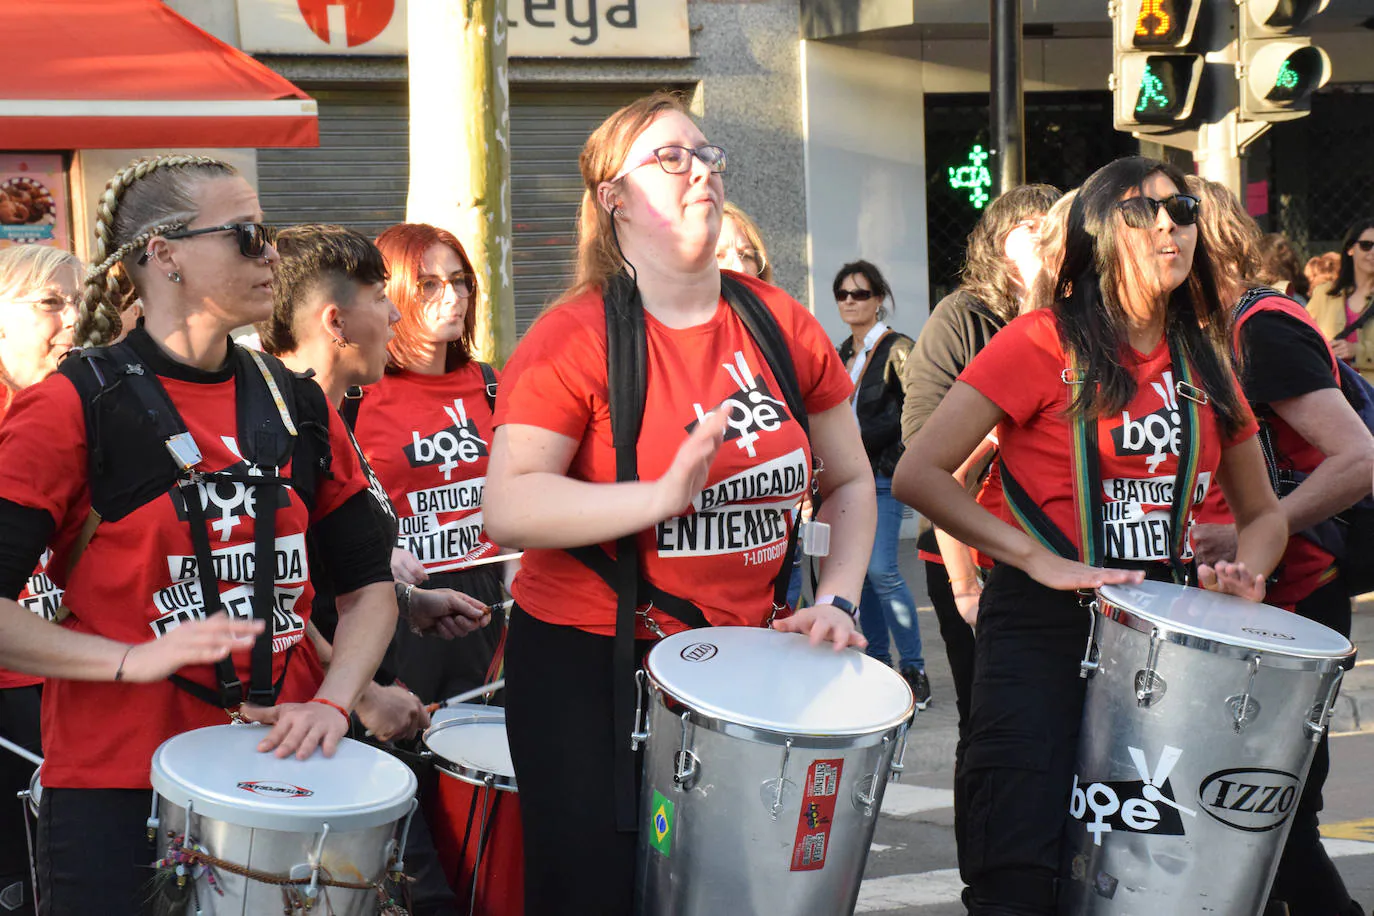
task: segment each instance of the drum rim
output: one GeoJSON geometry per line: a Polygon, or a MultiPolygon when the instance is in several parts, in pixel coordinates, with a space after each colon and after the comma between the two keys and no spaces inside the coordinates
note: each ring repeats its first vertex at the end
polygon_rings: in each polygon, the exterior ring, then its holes
{"type": "Polygon", "coordinates": [[[517,777],[507,776],[454,760],[435,750],[429,743],[430,736],[435,735],[447,728],[475,724],[491,724],[499,719],[504,726],[505,714],[497,715],[474,713],[446,719],[427,728],[422,736],[422,741],[427,752],[431,755],[435,768],[444,774],[478,787],[490,787],[503,791],[518,792],[517,777]]]}
{"type": "MultiPolygon", "coordinates": [[[[886,671],[906,692],[906,703],[902,712],[863,726],[804,730],[771,723],[765,725],[757,720],[742,722],[743,716],[702,701],[683,698],[679,690],[666,683],[662,673],[656,673],[652,665],[654,652],[666,646],[669,653],[684,639],[701,639],[702,630],[688,630],[665,637],[656,643],[645,658],[641,669],[657,691],[691,712],[694,723],[709,730],[727,733],[757,734],[772,744],[774,739],[813,739],[820,740],[875,738],[875,743],[886,732],[912,719],[915,708],[915,700],[909,684],[895,671],[861,653],[860,657],[886,671]]],[[[755,627],[710,627],[714,631],[774,632],[755,627]]],[[[804,639],[800,634],[789,634],[804,639]]],[[[851,743],[842,746],[859,746],[851,743]]]]}
{"type": "Polygon", "coordinates": [[[267,732],[266,726],[229,724],[212,726],[180,733],[163,742],[154,754],[150,770],[151,787],[160,800],[184,809],[191,803],[197,816],[239,827],[287,832],[318,832],[321,824],[327,822],[335,832],[360,831],[397,823],[405,819],[414,807],[418,790],[418,780],[410,768],[390,754],[349,738],[342,738],[339,746],[357,745],[395,764],[397,776],[405,791],[383,801],[345,805],[328,812],[294,812],[286,810],[245,807],[228,803],[202,786],[191,786],[167,771],[165,760],[170,746],[179,739],[203,731],[228,729],[267,732]]]}
{"type": "Polygon", "coordinates": [[[1241,644],[1225,641],[1217,635],[1205,635],[1198,629],[1192,628],[1136,610],[1114,600],[1102,592],[1107,586],[1096,590],[1095,609],[1103,618],[1145,635],[1156,633],[1165,642],[1228,658],[1249,659],[1255,656],[1263,656],[1266,667],[1300,670],[1330,671],[1338,668],[1349,669],[1353,667],[1357,650],[1346,637],[1347,649],[1340,653],[1326,653],[1297,650],[1285,650],[1281,647],[1241,644]]]}

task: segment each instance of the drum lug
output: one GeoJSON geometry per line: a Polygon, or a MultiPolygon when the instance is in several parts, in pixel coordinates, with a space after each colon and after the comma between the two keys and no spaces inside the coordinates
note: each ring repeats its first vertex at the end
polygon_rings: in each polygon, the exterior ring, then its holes
{"type": "Polygon", "coordinates": [[[1252,696],[1255,681],[1260,664],[1260,656],[1256,655],[1251,658],[1246,686],[1243,694],[1228,697],[1225,702],[1230,709],[1232,714],[1234,730],[1239,735],[1257,717],[1261,710],[1260,704],[1252,696]]]}
{"type": "Polygon", "coordinates": [[[1151,639],[1145,667],[1136,673],[1134,680],[1138,708],[1148,708],[1163,697],[1166,690],[1166,683],[1157,673],[1158,656],[1162,642],[1159,629],[1154,627],[1151,634],[1151,639]]]}
{"type": "Polygon", "coordinates": [[[784,794],[788,783],[786,775],[793,739],[789,737],[785,740],[779,774],[775,779],[766,780],[763,784],[765,799],[770,816],[773,820],[777,820],[784,807],[784,794]],[[773,791],[773,797],[770,803],[766,796],[769,791],[773,791]]]}
{"type": "MultiPolygon", "coordinates": [[[[903,724],[900,728],[899,744],[890,768],[889,780],[893,782],[899,782],[904,769],[904,762],[909,732],[910,722],[903,724]]],[[[919,712],[913,714],[912,721],[919,712]]]]}
{"type": "Polygon", "coordinates": [[[647,741],[650,736],[648,717],[645,711],[645,696],[647,692],[646,679],[646,673],[642,668],[635,671],[636,689],[636,706],[630,739],[632,751],[637,751],[643,743],[647,741]]]}
{"type": "MultiPolygon", "coordinates": [[[[147,838],[149,842],[154,842],[160,825],[160,820],[158,816],[158,803],[159,797],[155,791],[152,795],[152,806],[150,815],[146,822],[147,832],[147,838]]],[[[188,829],[189,827],[189,810],[188,812],[188,829]]]]}
{"type": "Polygon", "coordinates": [[[881,784],[883,764],[887,755],[886,751],[892,740],[891,736],[884,736],[881,749],[873,774],[869,777],[860,781],[856,787],[855,800],[858,806],[862,806],[863,812],[866,817],[872,817],[875,813],[878,793],[877,786],[881,784]],[[866,783],[867,789],[863,789],[866,783]]]}
{"type": "Polygon", "coordinates": [[[1309,739],[1314,743],[1319,742],[1326,731],[1329,718],[1333,708],[1345,671],[1344,669],[1338,669],[1324,700],[1313,707],[1312,713],[1316,714],[1304,723],[1309,739]]]}
{"type": "Polygon", "coordinates": [[[1095,598],[1087,606],[1090,617],[1090,627],[1083,659],[1080,663],[1080,677],[1086,679],[1091,678],[1097,671],[1099,667],[1099,650],[1095,640],[1098,614],[1098,602],[1095,598]]]}
{"type": "Polygon", "coordinates": [[[681,716],[682,734],[680,751],[674,756],[674,782],[680,789],[689,790],[694,782],[699,772],[699,758],[689,748],[689,712],[684,712],[681,716]]]}
{"type": "Polygon", "coordinates": [[[388,868],[396,874],[401,876],[404,872],[404,858],[412,819],[418,807],[418,799],[412,799],[410,808],[403,822],[399,842],[394,837],[389,843],[383,858],[383,865],[384,869],[388,868]]]}
{"type": "Polygon", "coordinates": [[[324,845],[330,832],[330,826],[327,822],[323,824],[319,839],[308,863],[303,863],[292,866],[289,873],[290,877],[296,881],[302,881],[309,875],[309,884],[300,891],[307,901],[314,901],[319,893],[318,882],[322,861],[324,845]]]}

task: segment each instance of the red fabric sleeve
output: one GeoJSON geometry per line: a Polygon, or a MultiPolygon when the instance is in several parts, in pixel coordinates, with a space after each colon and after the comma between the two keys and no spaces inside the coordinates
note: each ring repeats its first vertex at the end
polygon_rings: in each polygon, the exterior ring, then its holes
{"type": "Polygon", "coordinates": [[[505,368],[493,421],[496,427],[507,423],[532,425],[580,440],[592,417],[595,401],[605,405],[607,396],[605,321],[599,292],[592,292],[555,308],[538,319],[521,340],[505,368]]]}
{"type": "Polygon", "coordinates": [[[88,474],[84,411],[76,389],[66,377],[57,374],[17,394],[0,428],[0,497],[28,507],[49,512],[59,530],[69,512],[86,512],[82,499],[88,474]]]}
{"type": "Polygon", "coordinates": [[[958,380],[970,385],[992,401],[1017,425],[1025,425],[1038,413],[1051,405],[1059,395],[1062,387],[1061,374],[1066,365],[1058,337],[1053,312],[1041,310],[1016,319],[995,335],[960,374],[958,380]]]}

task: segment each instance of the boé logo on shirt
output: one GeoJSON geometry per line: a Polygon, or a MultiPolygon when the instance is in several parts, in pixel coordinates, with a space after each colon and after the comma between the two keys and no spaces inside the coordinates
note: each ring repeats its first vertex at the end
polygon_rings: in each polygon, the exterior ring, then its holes
{"type": "Polygon", "coordinates": [[[1133,418],[1129,410],[1122,411],[1122,425],[1111,432],[1118,456],[1145,455],[1148,472],[1153,474],[1169,454],[1179,456],[1181,443],[1181,418],[1171,370],[1164,371],[1161,382],[1152,382],[1151,386],[1164,404],[1161,408],[1143,417],[1133,418]]]}
{"type": "Polygon", "coordinates": [[[1084,821],[1086,830],[1093,836],[1094,845],[1101,846],[1103,834],[1118,830],[1133,833],[1176,836],[1185,834],[1181,814],[1196,818],[1196,812],[1176,802],[1168,777],[1182,755],[1182,749],[1167,745],[1163,749],[1152,774],[1143,750],[1132,746],[1127,749],[1140,779],[1120,781],[1097,781],[1083,786],[1077,773],[1073,778],[1069,814],[1075,820],[1084,821]]]}
{"type": "MultiPolygon", "coordinates": [[[[257,519],[258,489],[239,481],[197,480],[192,489],[199,501],[211,532],[218,533],[220,542],[228,542],[244,518],[257,519]]],[[[171,494],[178,520],[189,520],[185,499],[186,489],[177,486],[171,494]]],[[[225,473],[246,474],[250,476],[261,476],[261,472],[241,460],[223,469],[225,473]]],[[[283,487],[275,487],[275,508],[283,508],[289,505],[289,495],[283,487]]]]}
{"type": "Polygon", "coordinates": [[[412,431],[412,444],[402,449],[413,468],[436,464],[446,480],[451,480],[453,471],[462,463],[471,464],[488,455],[487,443],[479,437],[475,420],[467,416],[462,399],[454,399],[452,406],[445,406],[444,411],[451,421],[451,425],[423,438],[418,431],[412,431]]]}
{"type": "MultiPolygon", "coordinates": [[[[762,433],[777,431],[789,416],[785,403],[773,396],[762,373],[752,374],[742,351],[735,351],[735,364],[726,363],[722,365],[739,389],[719,404],[717,408],[725,411],[727,424],[724,442],[734,441],[739,449],[746,451],[750,458],[758,456],[755,445],[762,433]]],[[[691,432],[705,417],[708,412],[700,403],[693,403],[697,418],[685,428],[691,432]]]]}

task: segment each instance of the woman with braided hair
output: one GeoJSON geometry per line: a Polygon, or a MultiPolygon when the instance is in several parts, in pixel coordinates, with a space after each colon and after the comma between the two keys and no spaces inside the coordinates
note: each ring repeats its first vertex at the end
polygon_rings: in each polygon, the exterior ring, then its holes
{"type": "Polygon", "coordinates": [[[350,711],[379,661],[397,614],[384,538],[348,435],[315,382],[292,375],[273,358],[249,354],[229,342],[230,329],[265,319],[272,313],[274,250],[253,190],[229,165],[203,157],[169,156],[133,162],[111,179],[98,206],[95,266],[87,279],[75,337],[87,349],[67,360],[55,375],[18,395],[0,431],[0,665],[47,677],[43,701],[45,757],[38,843],[41,913],[137,914],[154,852],[144,826],[150,806],[149,768],[154,749],[176,733],[241,718],[273,725],[257,749],[306,758],[318,748],[330,756],[347,729],[350,711]],[[340,617],[330,671],[310,702],[272,705],[292,648],[303,637],[313,591],[303,542],[307,528],[317,540],[336,590],[340,617]],[[46,546],[51,546],[53,578],[66,589],[62,625],[52,628],[12,601],[46,546]],[[144,318],[118,346],[104,347],[121,332],[119,312],[131,287],[143,304],[144,318]],[[238,419],[266,403],[252,437],[241,435],[238,419]]]}

